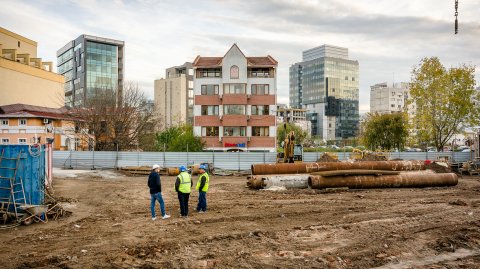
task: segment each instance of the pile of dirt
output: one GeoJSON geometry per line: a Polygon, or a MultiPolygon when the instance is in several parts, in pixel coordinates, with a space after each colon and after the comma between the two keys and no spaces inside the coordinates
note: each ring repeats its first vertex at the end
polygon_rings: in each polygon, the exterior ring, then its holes
{"type": "Polygon", "coordinates": [[[332,155],[328,153],[324,153],[317,161],[318,162],[339,162],[338,157],[336,156],[332,156],[332,155]]]}
{"type": "Polygon", "coordinates": [[[433,162],[429,164],[426,164],[426,169],[432,170],[436,172],[437,173],[450,173],[452,172],[450,168],[446,166],[444,166],[435,162],[433,162]]]}
{"type": "Polygon", "coordinates": [[[362,159],[358,160],[361,161],[387,161],[388,159],[385,155],[376,153],[365,153],[362,159]]]}

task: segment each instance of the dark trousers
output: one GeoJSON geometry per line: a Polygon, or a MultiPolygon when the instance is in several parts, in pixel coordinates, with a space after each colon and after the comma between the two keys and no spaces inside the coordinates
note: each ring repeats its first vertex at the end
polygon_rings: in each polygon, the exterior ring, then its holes
{"type": "Polygon", "coordinates": [[[199,191],[199,195],[197,209],[198,212],[201,211],[205,212],[207,209],[207,203],[206,196],[206,192],[199,191]]]}
{"type": "Polygon", "coordinates": [[[180,205],[181,216],[188,216],[188,209],[189,193],[184,193],[178,192],[178,197],[180,205]]]}

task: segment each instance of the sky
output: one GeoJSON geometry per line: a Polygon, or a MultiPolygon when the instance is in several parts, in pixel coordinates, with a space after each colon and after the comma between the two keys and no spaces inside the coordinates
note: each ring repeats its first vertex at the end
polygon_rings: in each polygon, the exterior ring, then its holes
{"type": "Polygon", "coordinates": [[[197,55],[206,56],[223,56],[235,42],[246,56],[263,56],[270,55],[278,61],[277,85],[278,103],[288,104],[289,78],[289,66],[302,60],[302,51],[325,44],[348,48],[350,59],[359,61],[360,84],[360,113],[369,112],[370,86],[383,82],[410,82],[412,69],[420,64],[421,58],[437,56],[446,68],[464,64],[476,66],[477,87],[480,83],[480,21],[478,17],[480,0],[459,0],[459,33],[454,35],[454,0],[359,0],[355,1],[341,0],[265,0],[261,1],[241,0],[198,0],[194,1],[180,0],[131,0],[73,0],[0,0],[0,26],[21,35],[38,42],[38,55],[45,61],[53,61],[56,65],[56,51],[81,34],[87,34],[125,41],[125,72],[126,80],[138,83],[148,98],[153,99],[154,80],[164,77],[166,68],[193,61],[197,55]]]}

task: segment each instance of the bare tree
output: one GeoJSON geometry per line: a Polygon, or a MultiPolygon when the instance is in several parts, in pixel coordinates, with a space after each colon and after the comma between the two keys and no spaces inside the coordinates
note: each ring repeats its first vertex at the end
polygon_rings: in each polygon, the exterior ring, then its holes
{"type": "Polygon", "coordinates": [[[125,83],[122,91],[118,91],[107,89],[97,90],[93,97],[86,99],[85,108],[80,108],[74,109],[72,113],[81,120],[83,128],[88,130],[88,133],[94,137],[94,146],[95,150],[130,150],[139,148],[139,141],[142,136],[154,131],[155,124],[153,110],[151,109],[145,96],[136,83],[129,82],[125,83]]]}

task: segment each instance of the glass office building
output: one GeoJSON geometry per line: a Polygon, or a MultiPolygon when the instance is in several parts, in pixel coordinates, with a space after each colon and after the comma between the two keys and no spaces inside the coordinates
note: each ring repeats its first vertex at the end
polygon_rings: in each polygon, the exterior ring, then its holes
{"type": "Polygon", "coordinates": [[[65,76],[65,105],[68,107],[85,107],[89,99],[94,97],[102,91],[109,90],[115,91],[117,98],[122,94],[124,71],[124,42],[116,40],[86,35],[81,36],[65,45],[64,47],[57,51],[57,72],[65,76]]]}
{"type": "Polygon", "coordinates": [[[312,135],[321,137],[326,140],[337,140],[355,137],[357,135],[359,122],[359,62],[348,59],[348,49],[332,46],[324,45],[319,47],[308,50],[303,53],[303,61],[298,63],[293,64],[290,68],[290,89],[289,93],[290,105],[293,108],[302,108],[307,110],[307,119],[312,122],[312,135]]]}

